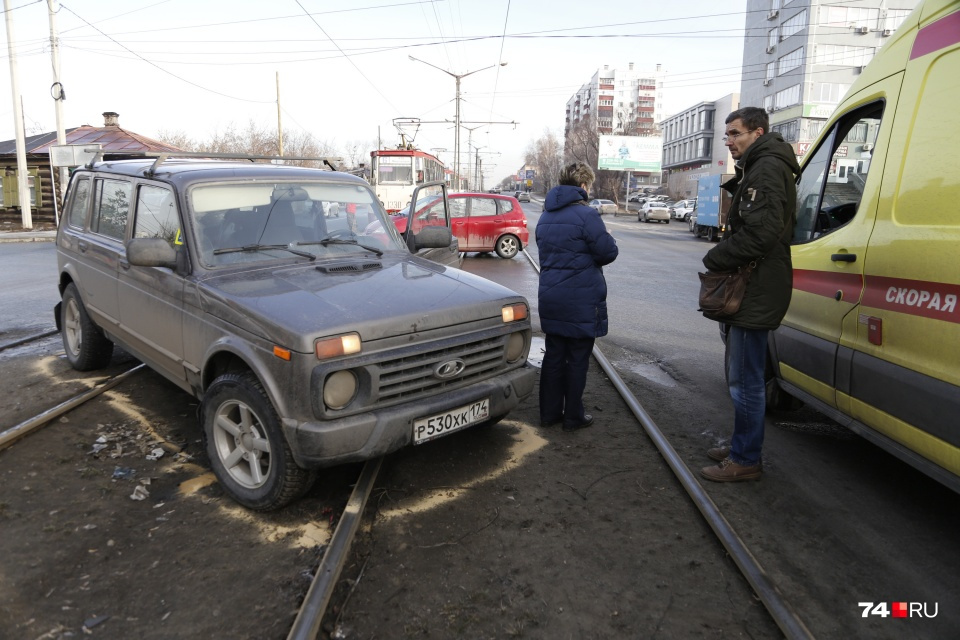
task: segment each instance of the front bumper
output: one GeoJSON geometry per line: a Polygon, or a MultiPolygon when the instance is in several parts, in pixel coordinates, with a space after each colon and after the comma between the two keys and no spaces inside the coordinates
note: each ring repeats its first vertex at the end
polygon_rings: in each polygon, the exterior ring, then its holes
{"type": "Polygon", "coordinates": [[[368,460],[391,452],[413,443],[413,424],[415,420],[457,408],[485,398],[490,398],[490,416],[494,418],[507,414],[533,391],[536,376],[535,369],[528,364],[494,377],[460,389],[394,406],[323,422],[299,422],[289,419],[283,419],[283,430],[297,464],[304,468],[326,467],[351,462],[368,460]]]}

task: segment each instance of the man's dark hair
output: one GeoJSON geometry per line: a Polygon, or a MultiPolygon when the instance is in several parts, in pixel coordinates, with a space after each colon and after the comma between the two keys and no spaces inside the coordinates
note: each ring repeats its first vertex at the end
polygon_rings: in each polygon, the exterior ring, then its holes
{"type": "Polygon", "coordinates": [[[725,120],[726,125],[737,119],[741,121],[748,130],[762,128],[764,134],[769,133],[769,118],[765,109],[754,107],[743,107],[730,113],[725,120]]]}

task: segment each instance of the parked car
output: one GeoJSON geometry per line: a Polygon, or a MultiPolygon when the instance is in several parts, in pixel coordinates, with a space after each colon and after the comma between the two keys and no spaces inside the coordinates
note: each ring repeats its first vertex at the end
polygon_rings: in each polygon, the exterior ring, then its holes
{"type": "Polygon", "coordinates": [[[669,224],[670,220],[669,210],[667,206],[657,201],[649,201],[643,205],[638,213],[638,221],[645,222],[649,222],[650,220],[661,221],[669,224]]]}
{"type": "Polygon", "coordinates": [[[419,234],[402,236],[388,219],[371,187],[361,178],[344,173],[284,165],[189,158],[164,163],[166,154],[145,159],[92,162],[72,173],[56,242],[61,301],[54,310],[68,362],[79,371],[99,369],[110,363],[115,343],[200,401],[198,419],[208,462],[227,495],[255,511],[279,508],[308,491],[318,468],[373,458],[471,426],[497,422],[533,392],[537,374],[526,362],[532,331],[527,300],[509,289],[459,270],[442,267],[411,255],[410,248],[451,246],[453,238],[447,226],[424,227],[419,234]],[[345,217],[327,218],[323,202],[352,204],[375,224],[375,232],[353,233],[345,217]]]}
{"type": "Polygon", "coordinates": [[[689,215],[693,210],[696,203],[696,199],[691,199],[687,200],[682,200],[675,203],[669,208],[669,211],[672,219],[681,220],[686,220],[689,215]]]}
{"type": "MultiPolygon", "coordinates": [[[[495,251],[501,258],[510,259],[517,255],[529,241],[527,220],[517,198],[503,195],[476,193],[448,193],[452,231],[458,243],[460,252],[486,252],[495,251]]],[[[421,226],[444,225],[442,200],[437,195],[418,200],[414,222],[416,233],[421,226]]],[[[390,217],[401,234],[407,230],[409,206],[390,217]]]]}
{"type": "Polygon", "coordinates": [[[612,213],[616,214],[618,209],[617,205],[613,201],[605,199],[593,199],[587,204],[597,210],[601,215],[607,213],[612,213]]]}
{"type": "Polygon", "coordinates": [[[523,192],[516,198],[520,202],[527,202],[527,203],[531,202],[530,192],[523,192]]]}

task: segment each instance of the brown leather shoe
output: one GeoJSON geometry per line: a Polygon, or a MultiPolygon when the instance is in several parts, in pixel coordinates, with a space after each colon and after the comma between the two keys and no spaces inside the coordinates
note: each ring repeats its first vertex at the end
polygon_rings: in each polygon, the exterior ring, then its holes
{"type": "Polygon", "coordinates": [[[762,473],[762,464],[746,466],[734,462],[731,458],[726,458],[717,465],[705,467],[701,469],[701,476],[709,480],[717,482],[736,482],[757,479],[761,477],[762,473]]]}
{"type": "Polygon", "coordinates": [[[730,446],[722,446],[718,447],[712,448],[707,451],[707,456],[712,459],[718,462],[722,462],[724,460],[729,456],[730,452],[730,446]]]}

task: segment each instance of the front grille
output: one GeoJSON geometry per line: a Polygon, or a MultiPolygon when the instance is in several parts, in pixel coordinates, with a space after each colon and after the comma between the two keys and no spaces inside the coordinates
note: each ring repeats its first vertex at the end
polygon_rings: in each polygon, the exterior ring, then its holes
{"type": "Polygon", "coordinates": [[[459,387],[474,381],[489,377],[504,365],[503,355],[505,344],[504,337],[499,336],[380,362],[377,367],[378,381],[378,404],[394,402],[432,394],[449,387],[459,387]],[[460,359],[466,364],[464,371],[454,378],[442,380],[433,376],[435,365],[453,359],[460,359]]]}

